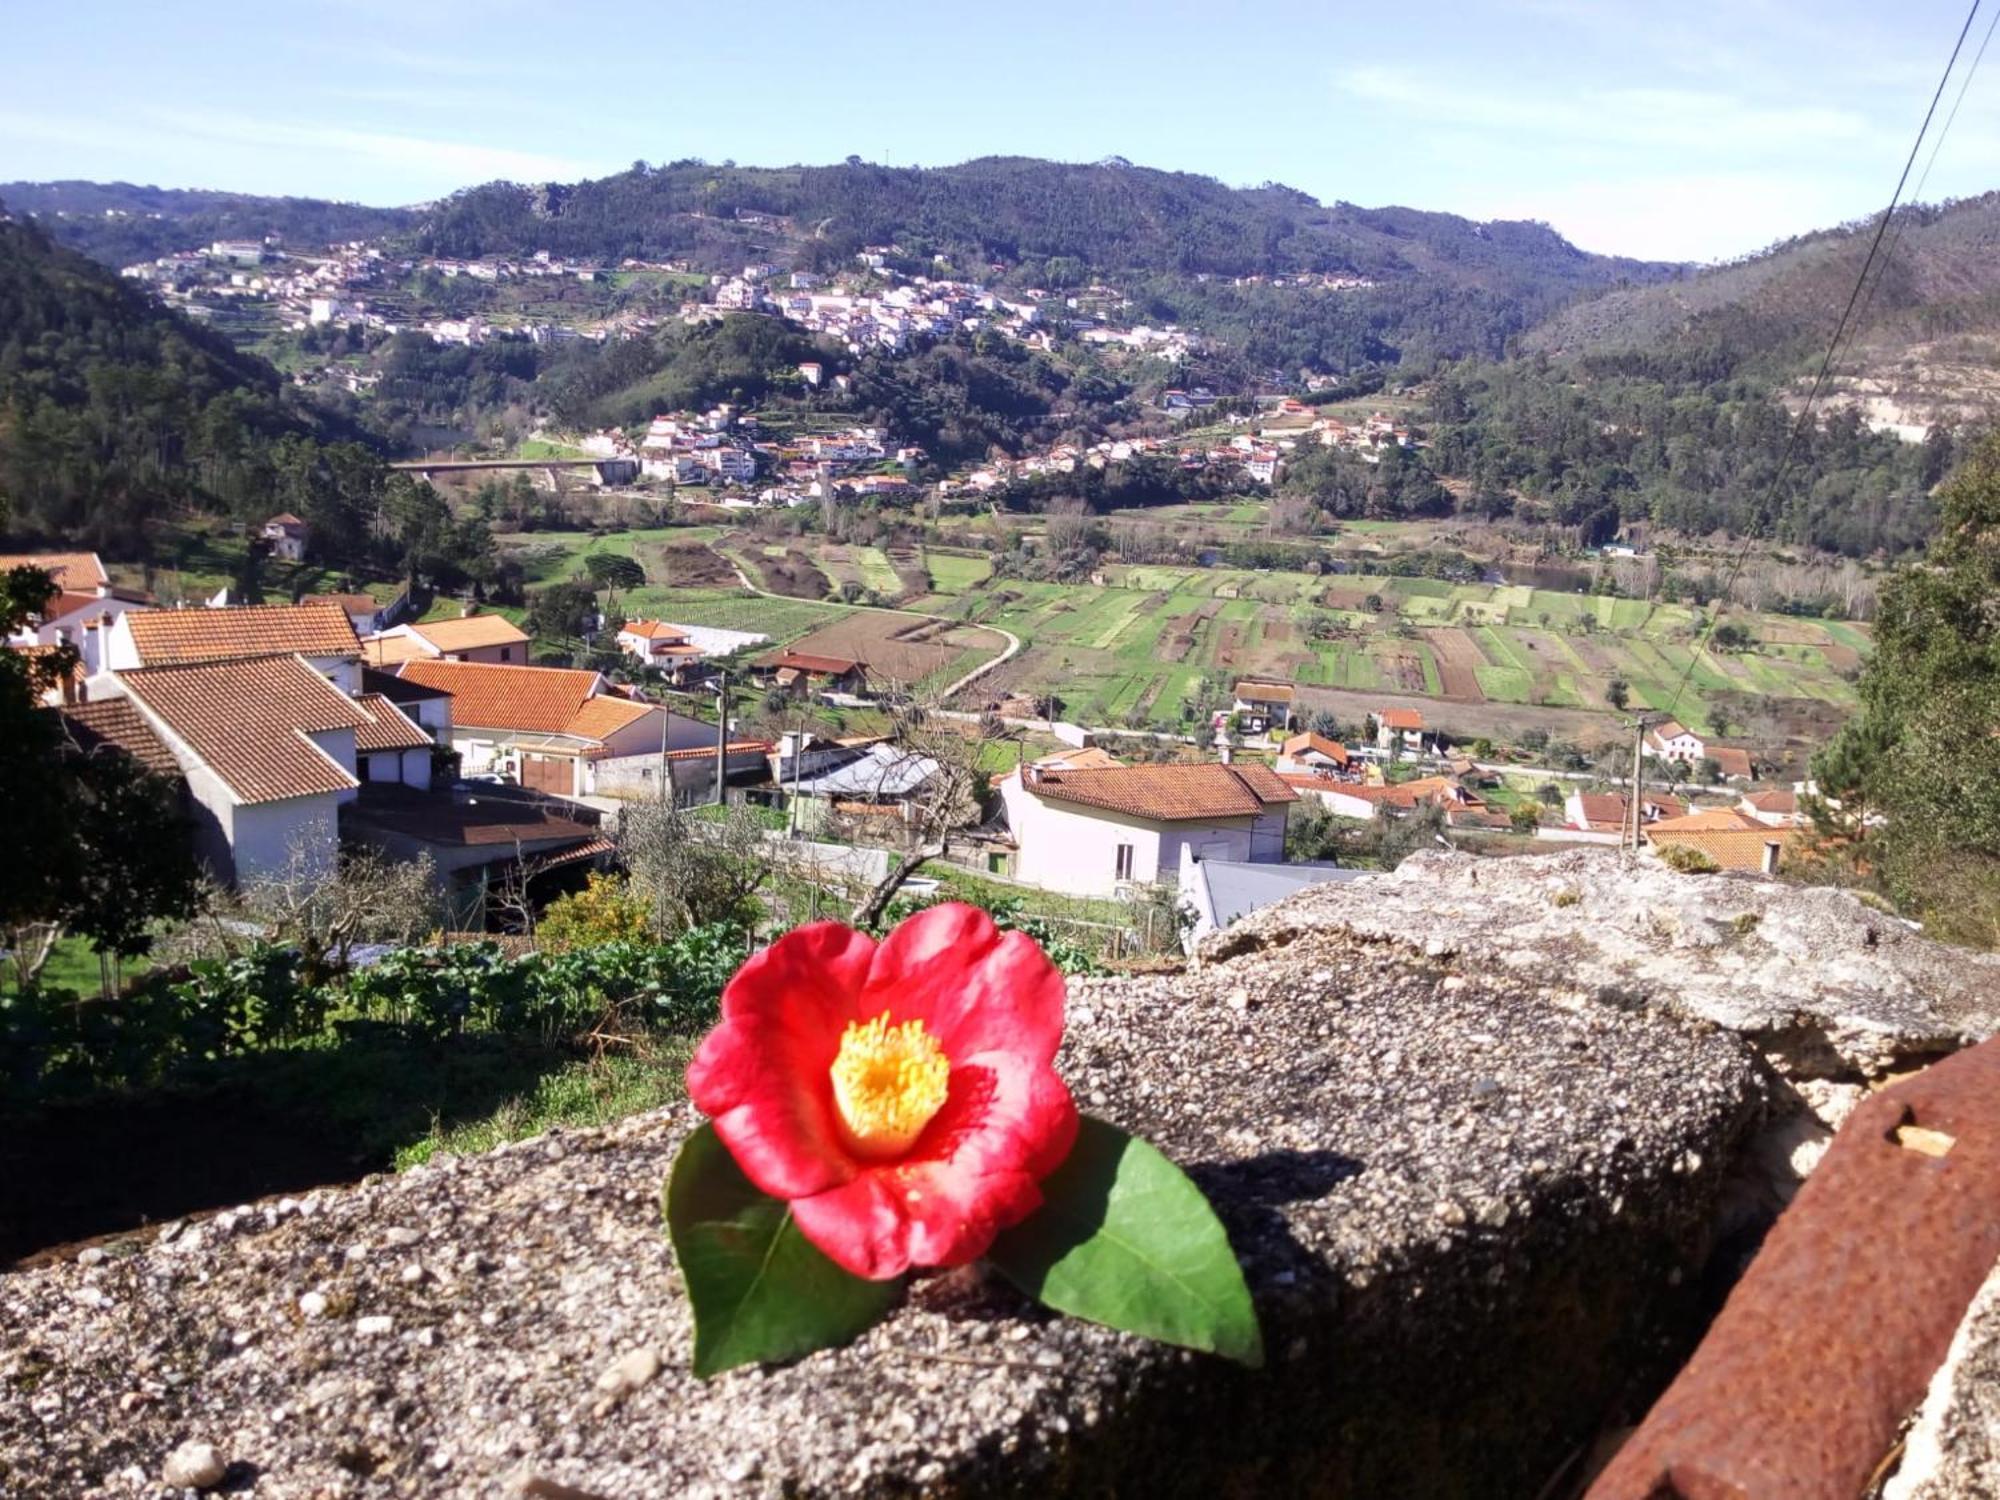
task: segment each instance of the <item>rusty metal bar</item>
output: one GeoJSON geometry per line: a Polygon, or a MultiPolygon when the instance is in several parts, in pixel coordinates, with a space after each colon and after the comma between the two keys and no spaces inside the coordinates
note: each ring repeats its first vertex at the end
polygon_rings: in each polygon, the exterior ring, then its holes
{"type": "Polygon", "coordinates": [[[1944,1357],[1971,1301],[2000,1258],[2000,1037],[1952,1056],[1864,1101],[1851,1116],[1736,1288],[1691,1360],[1589,1491],[1587,1500],[1844,1500],[1860,1496],[1944,1357]]]}

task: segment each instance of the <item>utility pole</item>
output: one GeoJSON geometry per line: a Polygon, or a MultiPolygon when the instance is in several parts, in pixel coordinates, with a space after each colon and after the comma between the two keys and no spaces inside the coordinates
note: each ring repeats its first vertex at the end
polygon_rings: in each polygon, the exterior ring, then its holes
{"type": "MultiPolygon", "coordinates": [[[[1634,744],[1632,782],[1627,817],[1630,836],[1630,847],[1635,853],[1640,846],[1643,751],[1644,736],[1648,726],[1644,714],[1638,714],[1634,721],[1634,744]]],[[[1621,846],[1625,842],[1621,836],[1621,846]]]]}
{"type": "MultiPolygon", "coordinates": [[[[788,809],[789,837],[797,839],[800,829],[800,788],[802,777],[803,754],[806,744],[807,702],[802,698],[799,708],[798,728],[794,740],[793,759],[792,798],[788,809]]],[[[815,913],[817,900],[817,885],[815,881],[815,913]]]]}
{"type": "Polygon", "coordinates": [[[729,715],[729,684],[728,673],[725,669],[719,675],[717,692],[719,708],[716,743],[715,782],[715,804],[721,806],[725,801],[726,773],[726,750],[729,715]]]}

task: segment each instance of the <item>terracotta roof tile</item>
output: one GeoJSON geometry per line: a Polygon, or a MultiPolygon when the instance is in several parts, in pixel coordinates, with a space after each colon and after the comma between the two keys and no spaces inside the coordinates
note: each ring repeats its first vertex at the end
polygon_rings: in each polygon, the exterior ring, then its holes
{"type": "Polygon", "coordinates": [[[1649,825],[1649,832],[1668,833],[1713,830],[1764,830],[1768,827],[1748,814],[1734,807],[1728,808],[1706,809],[1681,817],[1662,820],[1649,825]]]}
{"type": "Polygon", "coordinates": [[[1295,689],[1292,684],[1259,679],[1246,679],[1238,680],[1235,687],[1235,697],[1247,701],[1291,702],[1295,698],[1295,689]]]}
{"type": "Polygon", "coordinates": [[[453,726],[563,734],[598,685],[598,674],[585,670],[417,659],[401,664],[399,677],[453,694],[453,726]]]}
{"type": "Polygon", "coordinates": [[[1345,746],[1340,742],[1314,732],[1304,732],[1292,736],[1283,742],[1282,753],[1289,758],[1297,758],[1308,753],[1317,753],[1343,766],[1348,764],[1349,756],[1345,746]]]}
{"type": "Polygon", "coordinates": [[[429,735],[401,711],[391,700],[381,693],[362,693],[352,700],[361,707],[370,722],[356,729],[356,747],[358,751],[383,751],[426,748],[433,743],[429,735]]]}
{"type": "Polygon", "coordinates": [[[255,804],[350,789],[358,782],[307,737],[310,733],[365,726],[368,717],[298,656],[291,654],[139,669],[120,674],[120,682],[142,711],[190,748],[222,780],[240,803],[255,804]]]}
{"type": "Polygon", "coordinates": [[[177,777],[182,771],[174,756],[133,704],[123,697],[69,705],[60,711],[74,743],[88,755],[109,749],[127,754],[150,772],[177,777]]]}
{"type": "Polygon", "coordinates": [[[686,639],[686,631],[681,627],[657,620],[632,620],[626,622],[620,633],[634,635],[645,639],[678,641],[686,639]]]}
{"type": "Polygon", "coordinates": [[[1081,770],[1031,771],[1023,786],[1036,795],[1051,800],[1099,808],[1156,821],[1183,821],[1256,815],[1269,806],[1297,801],[1297,792],[1269,768],[1256,764],[1228,765],[1212,762],[1186,765],[1158,764],[1081,770]]]}
{"type": "Polygon", "coordinates": [[[144,666],[153,667],[293,652],[308,657],[357,657],[360,645],[345,611],[333,604],[309,604],[144,611],[125,616],[144,666]]]}
{"type": "Polygon", "coordinates": [[[563,729],[564,733],[584,738],[602,740],[659,710],[653,705],[611,696],[596,696],[584,702],[563,729]]]}
{"type": "Polygon", "coordinates": [[[108,582],[108,577],[97,554],[91,552],[65,553],[0,554],[0,572],[7,572],[20,567],[40,568],[52,574],[59,587],[74,591],[94,590],[98,586],[108,582]]]}
{"type": "Polygon", "coordinates": [[[393,667],[405,662],[436,660],[436,656],[425,648],[423,643],[407,635],[380,634],[370,636],[359,643],[365,664],[377,667],[393,667]]]}
{"type": "Polygon", "coordinates": [[[1795,814],[1799,811],[1798,795],[1790,790],[1768,790],[1746,794],[1743,801],[1758,811],[1770,814],[1795,814]]]}
{"type": "Polygon", "coordinates": [[[1421,731],[1424,727],[1424,719],[1422,713],[1416,709],[1396,708],[1382,710],[1379,716],[1380,722],[1387,728],[1402,731],[1421,731]]]}
{"type": "Polygon", "coordinates": [[[1753,827],[1665,830],[1661,824],[1645,829],[1648,840],[1656,847],[1671,845],[1690,848],[1706,855],[1723,870],[1762,871],[1768,847],[1774,844],[1779,845],[1780,857],[1796,843],[1797,830],[1757,825],[1753,827]]]}
{"type": "Polygon", "coordinates": [[[839,675],[852,671],[862,664],[853,660],[791,651],[782,651],[762,660],[759,665],[770,668],[839,675]]]}
{"type": "Polygon", "coordinates": [[[531,637],[503,616],[489,614],[432,621],[410,626],[409,629],[441,652],[457,651],[489,646],[527,644],[531,637]]]}
{"type": "Polygon", "coordinates": [[[1705,746],[1705,757],[1714,761],[1726,777],[1749,779],[1753,773],[1751,753],[1743,748],[1710,744],[1705,746]]]}

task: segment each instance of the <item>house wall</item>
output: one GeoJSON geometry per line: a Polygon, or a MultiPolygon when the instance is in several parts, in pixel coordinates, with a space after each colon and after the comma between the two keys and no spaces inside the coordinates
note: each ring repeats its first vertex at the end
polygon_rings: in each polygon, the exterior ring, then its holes
{"type": "Polygon", "coordinates": [[[399,784],[426,791],[431,785],[431,755],[428,749],[411,749],[399,751],[372,751],[365,755],[368,782],[375,785],[399,784]]]}
{"type": "Polygon", "coordinates": [[[236,881],[241,884],[262,876],[292,873],[294,849],[299,853],[303,874],[330,873],[338,859],[337,806],[334,794],[319,795],[235,807],[233,822],[233,852],[236,881]]]}
{"type": "Polygon", "coordinates": [[[1205,822],[1161,824],[1100,809],[1083,809],[1036,797],[1012,777],[1001,787],[1009,822],[1020,852],[1015,864],[1015,877],[1028,883],[1077,895],[1113,896],[1124,886],[1177,878],[1183,851],[1198,858],[1269,862],[1282,859],[1286,804],[1263,815],[1205,822]],[[1131,872],[1123,881],[1118,875],[1118,846],[1132,845],[1131,872]]]}
{"type": "Polygon", "coordinates": [[[609,735],[604,742],[609,757],[643,755],[649,750],[657,755],[660,745],[661,726],[659,713],[667,713],[667,748],[671,750],[713,747],[717,727],[668,710],[658,710],[609,735]]]}
{"type": "MultiPolygon", "coordinates": [[[[351,776],[358,777],[355,732],[351,727],[309,733],[308,738],[351,776]]],[[[358,794],[357,788],[347,788],[333,794],[337,803],[352,801],[358,794]]]]}
{"type": "Polygon", "coordinates": [[[443,660],[462,662],[521,665],[528,663],[527,645],[522,643],[481,646],[449,651],[440,654],[443,660]]]}

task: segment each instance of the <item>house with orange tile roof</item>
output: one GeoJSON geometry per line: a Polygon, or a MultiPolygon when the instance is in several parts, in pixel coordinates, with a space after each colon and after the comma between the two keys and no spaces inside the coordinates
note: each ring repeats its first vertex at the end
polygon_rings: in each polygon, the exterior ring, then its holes
{"type": "Polygon", "coordinates": [[[33,567],[49,573],[54,585],[44,605],[5,641],[18,646],[70,646],[78,652],[82,675],[88,677],[103,669],[103,646],[112,623],[125,612],[155,608],[156,602],[149,592],[112,586],[96,553],[46,553],[0,555],[0,574],[18,567],[33,567]]]}
{"type": "Polygon", "coordinates": [[[341,692],[299,654],[277,653],[254,657],[185,662],[133,668],[116,674],[112,684],[174,759],[188,785],[196,854],[220,880],[232,883],[330,870],[338,856],[338,808],[358,792],[357,741],[360,731],[376,726],[373,713],[341,692]]]}
{"type": "Polygon", "coordinates": [[[1080,895],[1111,896],[1164,879],[1177,879],[1184,847],[1197,859],[1281,863],[1288,815],[1299,794],[1272,770],[1257,764],[1208,762],[1196,764],[1151,764],[1083,769],[1020,767],[1001,783],[1000,792],[1017,852],[1014,874],[1028,883],[1080,895]]]}
{"type": "Polygon", "coordinates": [[[672,681],[681,682],[697,678],[706,660],[769,643],[769,635],[707,627],[682,625],[656,620],[638,619],[628,621],[617,634],[617,647],[640,664],[662,670],[672,681]]]}
{"type": "Polygon", "coordinates": [[[1718,822],[1695,827],[1696,818],[1673,820],[1677,827],[1663,823],[1644,830],[1646,840],[1655,850],[1677,847],[1704,855],[1722,870],[1775,875],[1787,851],[1803,836],[1798,829],[1768,827],[1750,818],[1748,826],[1724,826],[1718,822]]]}
{"type": "Polygon", "coordinates": [[[1741,811],[1767,826],[1786,827],[1803,825],[1807,820],[1800,804],[1799,794],[1793,789],[1774,789],[1744,794],[1737,806],[1741,811]]]}
{"type": "Polygon", "coordinates": [[[867,690],[867,667],[858,661],[784,649],[758,659],[752,666],[757,679],[766,686],[794,693],[830,693],[857,695],[867,690]]]}
{"type": "Polygon", "coordinates": [[[456,618],[398,625],[370,636],[362,644],[364,662],[372,667],[390,667],[405,661],[426,659],[499,664],[528,664],[530,638],[522,629],[501,615],[475,614],[456,618]]]}
{"type": "MultiPolygon", "coordinates": [[[[181,666],[283,654],[300,656],[345,694],[359,690],[360,645],[348,616],[338,605],[327,603],[152,610],[124,614],[114,621],[104,645],[104,668],[112,674],[159,666],[181,666]]],[[[92,696],[98,696],[102,683],[92,681],[92,696]]]]}
{"type": "Polygon", "coordinates": [[[1709,754],[1703,738],[1670,718],[1648,728],[1642,739],[1642,750],[1645,755],[1692,765],[1697,764],[1709,754]]]}
{"type": "Polygon", "coordinates": [[[395,626],[410,607],[410,598],[406,590],[386,604],[365,593],[336,593],[303,595],[298,603],[332,603],[341,607],[347,614],[358,636],[365,638],[395,626]]]}
{"type": "Polygon", "coordinates": [[[602,674],[589,670],[462,662],[428,658],[406,661],[394,669],[401,681],[451,694],[451,744],[459,751],[465,774],[503,774],[530,788],[569,798],[594,794],[598,763],[630,757],[656,757],[663,751],[714,746],[716,727],[657,705],[608,693],[602,674]]]}
{"type": "Polygon", "coordinates": [[[1419,756],[1422,752],[1426,728],[1423,714],[1418,709],[1390,707],[1379,710],[1373,715],[1376,722],[1376,740],[1378,748],[1397,756],[1406,752],[1419,756]]]}
{"type": "Polygon", "coordinates": [[[1344,773],[1350,768],[1351,758],[1343,743],[1310,731],[1293,735],[1283,742],[1275,768],[1280,773],[1326,774],[1331,775],[1344,773]]]}

